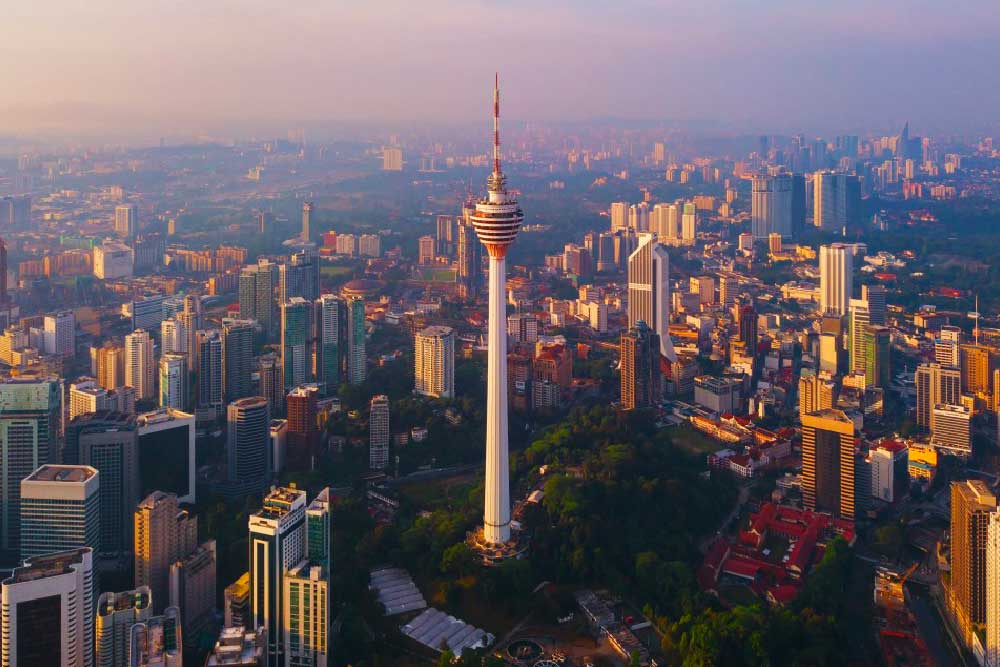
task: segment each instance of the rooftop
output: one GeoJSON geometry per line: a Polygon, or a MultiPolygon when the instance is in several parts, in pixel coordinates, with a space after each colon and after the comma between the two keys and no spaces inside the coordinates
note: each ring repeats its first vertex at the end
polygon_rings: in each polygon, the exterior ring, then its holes
{"type": "Polygon", "coordinates": [[[48,464],[40,467],[27,477],[25,481],[52,482],[70,482],[77,483],[86,481],[98,473],[94,467],[79,465],[60,465],[48,464]]]}
{"type": "Polygon", "coordinates": [[[84,548],[76,549],[38,556],[25,560],[21,566],[15,568],[10,576],[2,582],[6,585],[29,582],[48,577],[57,576],[71,572],[74,565],[79,565],[83,563],[85,555],[92,553],[90,546],[84,548]]]}

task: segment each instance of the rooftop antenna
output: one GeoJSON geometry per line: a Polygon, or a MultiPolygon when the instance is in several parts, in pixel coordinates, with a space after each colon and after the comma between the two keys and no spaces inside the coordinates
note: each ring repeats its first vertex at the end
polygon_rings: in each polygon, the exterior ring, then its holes
{"type": "Polygon", "coordinates": [[[498,175],[501,171],[500,143],[499,134],[499,77],[497,71],[495,77],[494,100],[494,113],[493,117],[494,125],[494,134],[493,151],[494,173],[498,175]]]}

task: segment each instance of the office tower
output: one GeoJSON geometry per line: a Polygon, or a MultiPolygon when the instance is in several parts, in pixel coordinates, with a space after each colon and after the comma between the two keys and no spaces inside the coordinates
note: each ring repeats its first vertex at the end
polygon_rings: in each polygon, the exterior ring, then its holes
{"type": "Polygon", "coordinates": [[[596,269],[599,273],[607,273],[616,271],[617,267],[614,256],[614,247],[615,235],[610,232],[601,232],[597,238],[596,247],[594,254],[597,260],[596,269]]]}
{"type": "Polygon", "coordinates": [[[250,577],[249,572],[244,572],[238,579],[224,589],[224,628],[248,628],[250,624],[250,577]]]}
{"type": "Polygon", "coordinates": [[[669,333],[670,307],[669,255],[666,247],[655,242],[651,235],[640,235],[639,246],[628,258],[628,325],[631,330],[641,320],[657,335],[660,354],[673,362],[676,356],[669,333]]]}
{"type": "Polygon", "coordinates": [[[961,404],[961,374],[958,368],[945,367],[935,363],[920,364],[915,373],[916,405],[916,422],[918,426],[931,430],[933,429],[933,409],[937,404],[956,405],[961,404]]]}
{"type": "Polygon", "coordinates": [[[946,589],[948,602],[958,621],[960,633],[963,637],[971,636],[973,627],[987,621],[986,596],[988,528],[991,516],[997,509],[997,499],[987,485],[982,480],[965,480],[951,483],[950,553],[951,557],[950,586],[946,589]]]}
{"type": "Polygon", "coordinates": [[[752,234],[756,240],[767,239],[770,234],[777,234],[787,238],[793,235],[792,215],[793,185],[791,174],[785,173],[772,174],[757,174],[752,177],[751,222],[752,234]]]}
{"type": "Polygon", "coordinates": [[[961,355],[962,331],[959,327],[950,325],[942,325],[939,331],[939,337],[935,342],[935,362],[945,366],[961,367],[961,355]]]}
{"type": "Polygon", "coordinates": [[[279,414],[284,412],[284,391],[280,360],[273,354],[265,354],[258,358],[257,367],[259,380],[258,387],[258,393],[267,400],[271,414],[279,414]]]}
{"type": "Polygon", "coordinates": [[[855,424],[842,410],[827,409],[802,416],[802,491],[804,508],[811,511],[829,511],[842,518],[853,520],[855,511],[855,424]]]}
{"type": "Polygon", "coordinates": [[[737,324],[739,336],[739,340],[745,343],[747,351],[752,357],[756,357],[758,342],[758,320],[757,313],[752,302],[739,305],[737,309],[737,324]]]}
{"type": "Polygon", "coordinates": [[[689,289],[690,293],[697,294],[701,305],[709,305],[715,302],[715,281],[713,276],[692,276],[689,280],[689,289]]]}
{"type": "Polygon", "coordinates": [[[938,449],[950,454],[967,457],[972,454],[971,430],[971,411],[969,407],[961,405],[938,404],[933,407],[932,414],[931,443],[938,449]]]}
{"type": "Polygon", "coordinates": [[[147,620],[133,625],[130,630],[129,643],[129,667],[182,667],[183,656],[181,615],[180,610],[175,607],[167,607],[161,616],[152,616],[147,620]]]}
{"type": "Polygon", "coordinates": [[[306,510],[307,558],[311,563],[321,565],[325,568],[329,568],[330,550],[330,488],[323,488],[308,506],[306,510]]]}
{"type": "Polygon", "coordinates": [[[284,386],[285,390],[304,383],[309,380],[311,361],[309,357],[308,340],[309,309],[311,304],[301,297],[294,297],[282,305],[281,346],[282,355],[281,359],[284,386]]]}
{"type": "Polygon", "coordinates": [[[104,280],[114,280],[132,277],[134,266],[134,252],[132,248],[122,243],[114,241],[105,241],[93,248],[93,272],[95,277],[104,280]]]}
{"type": "Polygon", "coordinates": [[[285,469],[285,454],[287,447],[287,420],[283,419],[271,419],[269,428],[270,448],[272,455],[272,461],[271,466],[273,474],[279,474],[285,469]]]}
{"type": "Polygon", "coordinates": [[[276,323],[274,297],[277,269],[276,265],[266,259],[260,259],[257,264],[243,268],[240,275],[239,288],[240,320],[255,320],[261,327],[266,338],[271,339],[276,335],[276,323]]]}
{"type": "Polygon", "coordinates": [[[152,617],[151,590],[144,586],[129,591],[119,592],[105,592],[100,595],[97,605],[95,624],[94,659],[94,667],[128,667],[129,639],[131,635],[131,627],[137,623],[145,622],[152,617]]]}
{"type": "Polygon", "coordinates": [[[389,422],[389,398],[383,394],[372,397],[370,404],[369,426],[370,438],[370,470],[382,470],[389,464],[389,443],[390,439],[389,422]]]}
{"type": "Polygon", "coordinates": [[[2,583],[2,613],[0,617],[0,665],[11,666],[93,667],[94,614],[93,553],[89,547],[39,556],[23,561],[2,583]]]}
{"type": "Polygon", "coordinates": [[[402,150],[397,147],[387,147],[383,149],[383,171],[402,171],[403,167],[403,157],[402,150]]]}
{"type": "Polygon", "coordinates": [[[254,326],[251,320],[224,319],[222,333],[223,359],[223,378],[224,396],[226,401],[231,401],[248,396],[252,394],[253,352],[254,326]]]}
{"type": "Polygon", "coordinates": [[[991,393],[991,361],[989,348],[975,344],[965,344],[960,346],[960,351],[962,387],[962,391],[975,396],[988,397],[991,393]]]}
{"type": "Polygon", "coordinates": [[[846,244],[834,243],[834,244],[820,246],[820,314],[832,313],[841,316],[846,315],[853,288],[853,255],[850,248],[846,244]]]}
{"type": "Polygon", "coordinates": [[[178,495],[180,502],[195,503],[195,419],[193,415],[171,408],[162,408],[138,415],[136,419],[140,462],[140,494],[145,495],[155,491],[171,492],[178,495]]]}
{"type": "Polygon", "coordinates": [[[316,347],[315,351],[316,359],[317,382],[322,384],[327,395],[333,395],[337,390],[341,382],[341,356],[340,335],[341,313],[343,306],[342,300],[332,294],[324,294],[315,302],[316,342],[316,347]]]}
{"type": "Polygon", "coordinates": [[[628,227],[637,233],[646,233],[650,232],[650,211],[648,203],[642,201],[641,203],[629,206],[628,215],[628,227]]]}
{"type": "Polygon", "coordinates": [[[860,186],[857,175],[827,171],[818,171],[813,175],[814,225],[828,231],[839,232],[856,221],[860,203],[860,186]]]}
{"type": "Polygon", "coordinates": [[[366,356],[365,343],[366,339],[365,320],[365,301],[359,297],[354,297],[348,300],[347,309],[347,348],[346,353],[347,375],[347,382],[354,385],[364,383],[366,376],[366,356]]]}
{"type": "Polygon", "coordinates": [[[150,400],[155,398],[154,346],[153,341],[147,331],[138,328],[131,334],[125,336],[125,385],[135,388],[137,400],[150,400]]]}
{"type": "MultiPolygon", "coordinates": [[[[222,332],[216,329],[198,331],[195,344],[197,391],[197,399],[196,404],[198,412],[212,414],[214,419],[222,415],[224,403],[224,340],[222,332]]],[[[242,360],[242,364],[249,364],[250,358],[242,360]]]]}
{"type": "Polygon", "coordinates": [[[719,302],[722,307],[728,310],[732,308],[735,302],[736,296],[739,290],[739,286],[738,279],[731,276],[719,275],[719,302]]]}
{"type": "Polygon", "coordinates": [[[864,334],[870,323],[870,312],[868,302],[862,299],[850,299],[848,308],[849,322],[849,333],[848,337],[849,351],[849,368],[851,372],[865,372],[866,350],[864,346],[864,334]]]}
{"type": "Polygon", "coordinates": [[[885,326],[887,323],[887,291],[884,285],[878,285],[864,284],[861,288],[861,297],[868,305],[870,324],[877,326],[885,326]]]}
{"type": "Polygon", "coordinates": [[[310,241],[310,230],[311,216],[313,209],[313,202],[304,202],[302,208],[301,231],[300,237],[304,241],[310,241]]]}
{"type": "Polygon", "coordinates": [[[454,217],[450,215],[438,215],[436,218],[436,251],[439,256],[451,256],[454,242],[454,217]]]}
{"type": "Polygon", "coordinates": [[[285,398],[287,417],[286,448],[287,458],[286,462],[290,470],[311,470],[319,453],[319,429],[317,423],[317,401],[319,392],[317,385],[300,385],[288,392],[285,398]]]}
{"type": "Polygon", "coordinates": [[[135,204],[121,204],[115,207],[114,221],[115,231],[119,236],[126,238],[130,238],[134,237],[137,231],[137,208],[135,204]]]}
{"type": "Polygon", "coordinates": [[[866,387],[871,387],[887,389],[891,381],[891,339],[890,331],[887,327],[866,326],[862,334],[862,345],[864,352],[864,358],[863,371],[865,375],[866,387]]]}
{"type": "Polygon", "coordinates": [[[164,354],[159,360],[159,382],[160,394],[159,403],[161,408],[170,408],[182,410],[187,408],[188,396],[187,382],[188,378],[187,367],[187,354],[164,354]]]}
{"type": "Polygon", "coordinates": [[[68,466],[47,464],[40,467],[21,482],[20,520],[21,524],[21,560],[48,553],[88,547],[96,554],[100,551],[100,502],[99,495],[100,481],[98,471],[90,466],[72,465],[68,466]]]}
{"type": "Polygon", "coordinates": [[[120,411],[116,394],[98,386],[94,378],[82,377],[70,384],[69,395],[69,418],[72,419],[80,415],[102,411],[113,410],[120,411]]]}
{"type": "Polygon", "coordinates": [[[301,266],[293,265],[289,263],[283,263],[278,265],[278,287],[277,298],[280,309],[288,300],[294,297],[303,297],[304,292],[303,287],[303,270],[301,266]]]}
{"type": "Polygon", "coordinates": [[[180,610],[180,616],[185,644],[194,647],[205,634],[214,634],[217,560],[217,548],[215,540],[208,540],[170,565],[169,584],[170,599],[169,605],[180,610]]]}
{"type": "Polygon", "coordinates": [[[612,202],[610,206],[610,230],[615,231],[628,228],[629,206],[626,202],[612,202]]]}
{"type": "Polygon", "coordinates": [[[154,610],[158,612],[168,605],[170,566],[179,559],[191,553],[197,545],[197,518],[180,508],[176,494],[157,491],[150,494],[141,501],[134,511],[134,587],[148,586],[151,591],[154,610]]]}
{"type": "Polygon", "coordinates": [[[10,303],[8,290],[7,263],[7,250],[4,240],[0,237],[0,304],[6,305],[10,303]]]}
{"type": "Polygon", "coordinates": [[[357,247],[359,256],[377,258],[381,256],[381,244],[380,237],[376,234],[363,234],[358,237],[357,247]]]}
{"type": "Polygon", "coordinates": [[[456,260],[458,281],[461,286],[464,298],[470,299],[476,297],[482,286],[482,248],[475,236],[475,230],[468,218],[471,213],[467,204],[463,209],[463,219],[458,222],[457,229],[456,260]]]}
{"type": "Polygon", "coordinates": [[[822,378],[816,375],[803,372],[800,378],[798,387],[799,393],[799,410],[800,418],[804,415],[834,408],[837,402],[837,397],[839,393],[837,383],[831,380],[822,378]]]}
{"type": "Polygon", "coordinates": [[[453,328],[444,326],[430,326],[415,334],[415,391],[419,394],[436,398],[453,398],[455,394],[454,389],[454,368],[455,340],[453,328]]]}
{"type": "Polygon", "coordinates": [[[108,390],[114,390],[125,385],[125,351],[123,347],[111,344],[106,344],[95,351],[94,355],[96,362],[96,374],[97,380],[101,387],[108,390]]]}
{"type": "Polygon", "coordinates": [[[73,311],[65,311],[50,315],[46,315],[43,322],[43,346],[45,353],[71,359],[75,354],[75,319],[73,311]]]}
{"type": "Polygon", "coordinates": [[[140,487],[137,430],[135,417],[118,412],[102,412],[83,415],[72,420],[66,430],[66,451],[74,452],[73,458],[81,464],[96,469],[100,477],[99,490],[100,512],[100,557],[121,558],[131,553],[133,544],[133,511],[140,498],[140,487]]]}
{"type": "Polygon", "coordinates": [[[418,264],[434,264],[436,257],[435,250],[436,244],[435,237],[428,235],[420,237],[418,241],[418,264]]]}
{"type": "Polygon", "coordinates": [[[654,406],[659,400],[661,380],[660,365],[660,344],[657,333],[650,329],[643,320],[639,320],[635,325],[629,328],[628,332],[622,334],[620,343],[621,371],[621,407],[625,410],[654,406]]]}
{"type": "Polygon", "coordinates": [[[306,493],[298,488],[274,488],[265,496],[262,509],[249,516],[249,559],[251,614],[251,627],[265,627],[267,634],[266,667],[282,667],[286,665],[283,632],[285,617],[283,592],[285,574],[302,560],[306,548],[305,523],[306,493]]]}
{"type": "Polygon", "coordinates": [[[323,565],[311,563],[304,559],[284,574],[283,603],[286,610],[283,629],[283,641],[287,652],[286,665],[313,665],[320,667],[327,664],[328,644],[328,631],[330,623],[330,606],[328,573],[323,565]]]}
{"type": "Polygon", "coordinates": [[[486,544],[502,544],[510,541],[509,471],[507,421],[507,341],[505,329],[506,309],[506,256],[509,246],[515,239],[524,217],[515,197],[507,189],[506,178],[501,169],[499,134],[499,92],[498,80],[494,90],[494,129],[493,170],[487,181],[487,196],[477,202],[475,212],[471,217],[478,237],[489,253],[488,346],[485,503],[483,537],[486,544]]]}
{"type": "Polygon", "coordinates": [[[320,273],[319,256],[314,247],[294,252],[290,257],[291,265],[299,270],[301,279],[300,296],[311,302],[320,296],[320,273]]]}
{"type": "Polygon", "coordinates": [[[20,485],[38,466],[54,461],[57,455],[63,413],[61,381],[53,380],[11,379],[0,383],[0,458],[4,463],[3,475],[0,479],[1,494],[0,499],[0,534],[3,549],[15,553],[20,552],[20,485]]]}
{"type": "Polygon", "coordinates": [[[267,234],[268,230],[268,216],[266,212],[260,212],[257,217],[258,226],[258,232],[261,236],[267,234]]]}
{"type": "Polygon", "coordinates": [[[806,185],[804,173],[792,173],[792,223],[793,237],[799,234],[805,229],[806,209],[806,185]]]}
{"type": "Polygon", "coordinates": [[[681,242],[688,245],[695,243],[698,227],[698,216],[696,207],[693,202],[686,202],[683,207],[683,211],[681,219],[681,242]]]}
{"type": "Polygon", "coordinates": [[[259,493],[267,487],[271,477],[271,460],[269,427],[270,421],[270,414],[267,400],[262,397],[246,397],[229,404],[227,410],[227,480],[235,491],[245,488],[246,493],[259,493]]]}

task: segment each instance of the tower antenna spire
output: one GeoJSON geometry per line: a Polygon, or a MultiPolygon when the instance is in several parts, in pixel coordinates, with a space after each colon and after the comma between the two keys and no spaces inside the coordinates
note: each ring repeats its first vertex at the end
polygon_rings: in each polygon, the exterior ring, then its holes
{"type": "Polygon", "coordinates": [[[494,126],[493,158],[494,166],[494,174],[501,173],[500,143],[499,134],[499,111],[500,107],[499,98],[499,76],[497,71],[495,77],[494,100],[494,112],[493,116],[494,126]]]}

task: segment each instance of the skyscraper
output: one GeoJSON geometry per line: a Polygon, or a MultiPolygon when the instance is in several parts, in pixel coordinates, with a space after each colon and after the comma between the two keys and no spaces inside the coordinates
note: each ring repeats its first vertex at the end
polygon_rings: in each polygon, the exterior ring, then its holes
{"type": "Polygon", "coordinates": [[[266,259],[260,259],[256,265],[244,267],[241,272],[239,282],[240,319],[247,320],[254,320],[262,327],[265,337],[272,340],[276,333],[276,325],[274,294],[277,275],[277,266],[266,259]]]}
{"type": "Polygon", "coordinates": [[[283,640],[287,656],[287,665],[326,665],[328,649],[328,632],[330,624],[330,606],[328,573],[323,565],[311,563],[304,559],[294,566],[284,575],[283,602],[286,612],[283,628],[283,640]]]}
{"type": "Polygon", "coordinates": [[[2,582],[2,613],[0,617],[0,664],[11,667],[22,666],[93,667],[94,577],[93,552],[89,547],[38,556],[25,561],[2,582]]]}
{"type": "Polygon", "coordinates": [[[136,588],[148,586],[152,593],[154,610],[159,611],[167,606],[169,599],[169,577],[171,564],[193,551],[197,543],[197,519],[180,508],[176,494],[156,491],[141,501],[134,511],[134,584],[136,588]]]}
{"type": "Polygon", "coordinates": [[[962,332],[961,328],[953,325],[942,325],[939,331],[938,336],[935,342],[935,356],[934,361],[944,366],[952,366],[957,368],[961,368],[961,354],[962,332]]]}
{"type": "Polygon", "coordinates": [[[612,202],[610,208],[610,227],[611,231],[615,231],[619,229],[626,229],[628,226],[629,205],[625,202],[612,202]]]}
{"type": "Polygon", "coordinates": [[[677,360],[669,332],[670,308],[669,255],[666,246],[655,242],[652,235],[644,234],[639,236],[639,247],[628,257],[628,325],[631,330],[641,320],[658,336],[659,353],[671,361],[677,360]]]}
{"type": "Polygon", "coordinates": [[[347,373],[347,382],[351,384],[362,384],[366,377],[366,355],[365,304],[363,299],[359,297],[354,297],[348,300],[347,313],[347,349],[346,353],[347,373]]]}
{"type": "Polygon", "coordinates": [[[456,234],[457,239],[456,248],[456,256],[457,276],[464,298],[475,298],[481,289],[482,275],[482,248],[475,237],[475,231],[469,219],[472,210],[467,203],[463,208],[463,218],[457,223],[456,234]]]}
{"type": "Polygon", "coordinates": [[[835,407],[837,401],[838,387],[836,383],[822,378],[813,373],[803,372],[800,378],[798,387],[799,395],[799,408],[800,418],[804,415],[835,407]]]}
{"type": "Polygon", "coordinates": [[[317,424],[317,401],[319,393],[317,385],[300,385],[288,392],[285,398],[287,417],[286,463],[289,469],[298,471],[311,470],[319,453],[319,430],[317,424]]]}
{"type": "Polygon", "coordinates": [[[257,360],[258,382],[258,393],[267,400],[271,414],[275,415],[284,413],[284,391],[280,360],[275,354],[271,353],[260,356],[257,360]]]}
{"type": "Polygon", "coordinates": [[[302,208],[301,233],[301,239],[304,241],[309,241],[310,237],[310,230],[311,216],[313,209],[313,202],[304,202],[302,208]]]}
{"type": "Polygon", "coordinates": [[[974,344],[965,344],[960,346],[960,353],[962,385],[963,392],[976,396],[989,397],[991,393],[991,356],[989,347],[974,344]]]}
{"type": "Polygon", "coordinates": [[[98,382],[104,389],[113,390],[125,385],[125,351],[122,346],[111,344],[106,344],[96,350],[96,367],[95,371],[98,382]]]}
{"type": "Polygon", "coordinates": [[[696,205],[692,202],[686,202],[683,207],[683,211],[681,221],[681,242],[686,245],[690,245],[694,243],[697,237],[698,225],[698,215],[696,205]]]}
{"type": "Polygon", "coordinates": [[[133,625],[129,631],[129,667],[181,667],[183,659],[181,613],[177,607],[167,607],[162,614],[133,625]]]}
{"type": "Polygon", "coordinates": [[[916,405],[916,424],[928,430],[933,430],[933,409],[938,404],[959,405],[961,401],[961,375],[958,368],[950,367],[945,367],[935,363],[920,364],[915,373],[916,405]]]}
{"type": "Polygon", "coordinates": [[[161,352],[165,354],[183,354],[188,351],[186,345],[187,341],[183,324],[175,318],[170,318],[162,320],[160,331],[161,335],[160,340],[161,352]]]}
{"type": "Polygon", "coordinates": [[[133,333],[125,336],[125,385],[133,387],[136,392],[136,398],[140,400],[149,400],[155,397],[155,380],[154,347],[153,342],[148,332],[142,329],[136,329],[133,333]]]}
{"type": "Polygon", "coordinates": [[[0,479],[0,536],[3,549],[16,553],[20,552],[20,485],[37,467],[56,460],[61,421],[63,415],[61,382],[54,380],[11,379],[0,383],[0,460],[5,462],[3,475],[0,479]]]}
{"type": "Polygon", "coordinates": [[[375,470],[384,470],[389,462],[389,444],[390,440],[389,419],[389,398],[383,394],[372,397],[370,404],[369,424],[370,446],[370,469],[375,470]]]}
{"type": "Polygon", "coordinates": [[[853,288],[853,257],[852,250],[846,244],[834,243],[834,244],[820,246],[820,314],[832,313],[841,316],[846,315],[853,288]]]}
{"type": "Polygon", "coordinates": [[[306,509],[307,557],[310,562],[329,568],[330,550],[330,488],[326,487],[320,491],[306,509]]]}
{"type": "Polygon", "coordinates": [[[860,187],[857,175],[827,171],[817,171],[813,177],[814,209],[814,225],[828,231],[839,232],[856,221],[858,210],[860,206],[860,187]]]}
{"type": "MultiPolygon", "coordinates": [[[[221,331],[217,329],[198,331],[195,345],[197,389],[197,397],[196,404],[199,414],[210,414],[215,418],[221,416],[224,403],[224,339],[221,331]]],[[[247,359],[246,364],[251,360],[247,359]]]]}
{"type": "Polygon", "coordinates": [[[249,517],[249,559],[251,614],[251,627],[267,627],[267,656],[266,667],[284,667],[286,663],[283,630],[285,626],[284,579],[286,573],[302,560],[306,550],[305,520],[306,492],[296,488],[273,488],[264,498],[263,507],[249,517]]]}
{"type": "Polygon", "coordinates": [[[66,358],[72,358],[75,354],[75,318],[72,311],[65,311],[45,316],[43,323],[44,350],[46,354],[50,354],[66,358]]]}
{"type": "Polygon", "coordinates": [[[862,299],[850,299],[848,308],[849,320],[849,334],[848,338],[849,352],[849,367],[851,372],[864,372],[866,353],[864,345],[864,333],[870,323],[870,312],[868,302],[862,299]]]}
{"type": "Polygon", "coordinates": [[[301,297],[294,297],[282,305],[281,346],[282,355],[281,360],[284,377],[284,388],[287,389],[307,382],[310,378],[311,361],[309,357],[308,340],[308,328],[310,303],[301,297]]]}
{"type": "Polygon", "coordinates": [[[222,333],[223,357],[223,380],[225,401],[231,401],[251,395],[253,391],[252,383],[254,326],[251,320],[224,319],[222,333]]]}
{"type": "Polygon", "coordinates": [[[160,407],[181,410],[187,409],[188,397],[188,389],[187,354],[163,354],[159,362],[159,379],[160,397],[159,401],[160,407]]]}
{"type": "Polygon", "coordinates": [[[868,305],[870,324],[877,326],[885,326],[887,323],[887,291],[884,285],[864,284],[861,288],[861,297],[868,305]]]}
{"type": "Polygon", "coordinates": [[[842,410],[827,409],[802,416],[802,490],[804,507],[811,511],[829,511],[842,518],[853,520],[855,511],[855,424],[842,410]]]}
{"type": "Polygon", "coordinates": [[[170,566],[169,585],[170,596],[169,605],[181,611],[180,619],[183,629],[184,644],[195,648],[206,633],[214,636],[215,614],[217,547],[215,540],[208,540],[187,554],[184,554],[170,566]]]}
{"type": "Polygon", "coordinates": [[[230,403],[227,409],[227,481],[234,494],[247,493],[259,493],[266,489],[271,477],[270,424],[270,415],[267,401],[262,397],[246,397],[230,403]]]}
{"type": "Polygon", "coordinates": [[[991,516],[997,509],[997,499],[986,484],[980,480],[965,480],[951,483],[950,553],[951,557],[950,584],[946,591],[949,605],[957,618],[960,631],[965,638],[971,636],[974,627],[987,621],[987,560],[988,528],[991,516]]]}
{"type": "Polygon", "coordinates": [[[987,530],[986,563],[986,584],[985,588],[986,606],[986,633],[985,649],[987,665],[1000,665],[1000,512],[995,511],[990,513],[987,530]]]}
{"type": "Polygon", "coordinates": [[[299,270],[300,278],[299,293],[291,296],[301,296],[311,303],[320,296],[320,272],[319,257],[312,243],[308,246],[292,254],[290,258],[291,266],[299,270]]]}
{"type": "Polygon", "coordinates": [[[79,548],[90,547],[96,555],[100,549],[100,502],[99,495],[100,481],[98,471],[90,466],[73,465],[69,466],[48,464],[40,467],[21,482],[21,558],[26,559],[45,554],[79,548]]]}
{"type": "Polygon", "coordinates": [[[770,234],[775,233],[787,238],[792,236],[793,183],[791,174],[785,173],[776,174],[757,174],[752,177],[751,222],[752,233],[755,240],[766,240],[770,234]]]}
{"type": "Polygon", "coordinates": [[[418,394],[438,398],[454,398],[454,349],[455,341],[453,329],[445,326],[430,326],[418,332],[415,336],[415,390],[418,394]]]}
{"type": "Polygon", "coordinates": [[[488,345],[485,501],[483,539],[488,544],[502,544],[510,541],[510,517],[507,415],[507,344],[505,328],[506,314],[506,254],[517,235],[524,217],[515,197],[507,190],[506,178],[502,171],[499,136],[499,88],[497,79],[494,91],[494,125],[493,170],[487,181],[487,196],[477,202],[475,212],[471,217],[478,237],[489,253],[488,345]]]}
{"type": "Polygon", "coordinates": [[[933,407],[932,412],[931,444],[941,452],[966,457],[972,455],[971,424],[971,411],[969,407],[962,405],[956,405],[938,404],[933,407]]]}
{"type": "Polygon", "coordinates": [[[316,340],[316,364],[317,374],[316,381],[324,386],[324,390],[327,395],[333,395],[337,390],[341,382],[341,347],[340,334],[343,304],[342,300],[332,294],[324,294],[315,302],[316,340]]]}
{"type": "Polygon", "coordinates": [[[177,493],[181,503],[196,503],[195,464],[195,415],[171,408],[161,408],[157,410],[140,414],[136,418],[140,466],[140,494],[145,495],[157,491],[177,493]]]}
{"type": "Polygon", "coordinates": [[[150,588],[144,586],[133,590],[121,592],[106,592],[101,594],[98,600],[95,625],[94,660],[95,667],[128,667],[128,657],[130,630],[133,625],[147,620],[152,617],[152,604],[150,588]]]}
{"type": "Polygon", "coordinates": [[[135,204],[121,204],[115,207],[114,221],[115,231],[119,236],[126,238],[134,237],[137,231],[137,208],[135,204]]]}
{"type": "Polygon", "coordinates": [[[863,369],[867,387],[888,388],[891,380],[891,334],[888,327],[866,326],[862,334],[862,343],[864,351],[864,365],[863,369]]]}
{"type": "Polygon", "coordinates": [[[621,409],[628,410],[652,406],[659,400],[661,377],[659,361],[659,346],[658,335],[648,327],[643,320],[639,321],[621,336],[620,348],[621,366],[621,409]]]}

